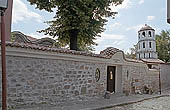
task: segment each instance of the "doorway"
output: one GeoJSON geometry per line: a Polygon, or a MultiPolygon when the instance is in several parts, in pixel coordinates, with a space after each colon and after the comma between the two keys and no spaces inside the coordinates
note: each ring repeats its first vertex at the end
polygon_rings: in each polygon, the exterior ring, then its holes
{"type": "Polygon", "coordinates": [[[112,92],[110,93],[115,92],[115,78],[116,70],[116,66],[108,66],[107,69],[107,91],[112,92]]]}

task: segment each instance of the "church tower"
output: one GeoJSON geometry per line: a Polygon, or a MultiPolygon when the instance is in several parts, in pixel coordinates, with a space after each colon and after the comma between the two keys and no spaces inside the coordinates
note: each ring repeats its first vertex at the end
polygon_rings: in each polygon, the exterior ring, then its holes
{"type": "Polygon", "coordinates": [[[146,24],[145,25],[145,26],[141,28],[138,32],[138,38],[137,51],[136,58],[139,59],[157,59],[156,45],[155,36],[155,30],[151,27],[146,24]]]}

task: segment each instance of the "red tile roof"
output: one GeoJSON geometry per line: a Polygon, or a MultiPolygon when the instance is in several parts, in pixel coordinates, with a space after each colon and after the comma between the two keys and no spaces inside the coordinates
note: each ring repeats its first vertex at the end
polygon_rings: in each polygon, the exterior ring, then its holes
{"type": "Polygon", "coordinates": [[[103,56],[99,54],[95,54],[91,52],[79,51],[72,50],[60,48],[54,48],[41,46],[33,44],[20,43],[14,42],[15,43],[7,42],[6,44],[7,48],[8,46],[11,47],[20,48],[31,49],[35,50],[48,51],[54,52],[67,54],[78,55],[86,56],[95,57],[104,58],[108,59],[108,57],[103,56]]]}
{"type": "MultiPolygon", "coordinates": [[[[13,42],[15,43],[10,42],[6,42],[6,46],[9,47],[21,48],[28,49],[39,50],[44,51],[48,51],[53,52],[66,54],[79,55],[92,57],[96,57],[100,58],[109,59],[116,53],[118,52],[122,52],[123,54],[123,51],[116,48],[110,47],[109,47],[104,50],[99,53],[101,54],[96,54],[91,52],[79,51],[72,50],[60,48],[56,48],[46,47],[34,44],[25,43],[21,43],[13,42]]],[[[142,60],[143,62],[150,61],[152,62],[155,61],[157,62],[159,60],[146,60],[146,59],[144,60],[145,59],[141,60],[137,60],[127,59],[124,57],[125,60],[129,62],[142,63],[142,60]]]]}
{"type": "Polygon", "coordinates": [[[38,39],[30,36],[27,36],[27,37],[30,41],[34,41],[38,39]]]}
{"type": "Polygon", "coordinates": [[[116,49],[118,48],[109,47],[104,50],[100,52],[100,56],[101,55],[107,58],[111,58],[114,54],[121,51],[122,50],[116,49]]]}

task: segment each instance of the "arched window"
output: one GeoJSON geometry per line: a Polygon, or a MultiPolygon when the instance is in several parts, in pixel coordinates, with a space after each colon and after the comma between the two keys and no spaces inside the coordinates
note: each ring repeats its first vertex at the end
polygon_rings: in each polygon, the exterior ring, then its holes
{"type": "Polygon", "coordinates": [[[139,55],[139,60],[140,58],[140,53],[139,55]]]}
{"type": "Polygon", "coordinates": [[[149,37],[151,37],[151,31],[149,31],[149,37]]]}
{"type": "Polygon", "coordinates": [[[149,54],[149,59],[150,57],[150,52],[149,54]]]}
{"type": "Polygon", "coordinates": [[[140,32],[138,36],[139,36],[139,40],[140,38],[140,32]]]}
{"type": "Polygon", "coordinates": [[[152,48],[152,44],[153,43],[149,42],[149,48],[152,48]]]}
{"type": "Polygon", "coordinates": [[[145,32],[144,32],[142,34],[145,38],[145,32]]]}
{"type": "Polygon", "coordinates": [[[144,59],[145,57],[145,52],[144,54],[144,59]]]}
{"type": "Polygon", "coordinates": [[[145,42],[143,42],[143,48],[145,48],[145,42]]]}
{"type": "Polygon", "coordinates": [[[140,49],[140,44],[139,42],[138,48],[140,49]]]}

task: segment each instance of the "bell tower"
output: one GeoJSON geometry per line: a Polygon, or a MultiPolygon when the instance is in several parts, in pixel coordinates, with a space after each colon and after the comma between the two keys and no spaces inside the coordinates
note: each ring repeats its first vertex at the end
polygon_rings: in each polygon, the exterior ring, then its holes
{"type": "Polygon", "coordinates": [[[139,59],[157,59],[156,45],[155,36],[155,30],[151,27],[146,24],[145,25],[145,26],[141,28],[138,32],[138,38],[137,51],[136,58],[139,59]]]}

